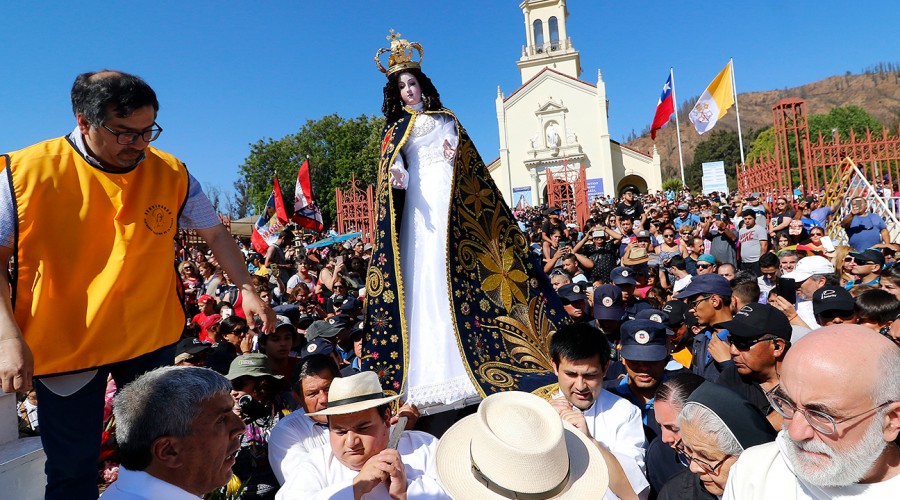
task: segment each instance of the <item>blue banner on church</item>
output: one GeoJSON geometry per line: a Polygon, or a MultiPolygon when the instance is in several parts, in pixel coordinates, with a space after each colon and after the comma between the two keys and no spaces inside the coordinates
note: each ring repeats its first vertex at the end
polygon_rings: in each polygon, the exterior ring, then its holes
{"type": "Polygon", "coordinates": [[[587,179],[588,202],[593,203],[597,197],[601,198],[605,196],[603,178],[597,178],[595,179],[587,179]]]}
{"type": "Polygon", "coordinates": [[[529,185],[524,187],[513,187],[514,210],[525,210],[533,206],[532,197],[532,189],[529,185]]]}

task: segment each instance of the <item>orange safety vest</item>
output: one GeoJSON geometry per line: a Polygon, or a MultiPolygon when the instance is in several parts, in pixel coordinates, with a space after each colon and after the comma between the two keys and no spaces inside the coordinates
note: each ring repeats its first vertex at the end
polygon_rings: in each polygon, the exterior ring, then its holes
{"type": "Polygon", "coordinates": [[[130,359],[177,342],[186,321],[180,299],[180,283],[174,265],[174,238],[180,213],[187,198],[189,179],[186,168],[177,158],[151,147],[145,148],[146,159],[129,172],[111,173],[90,165],[64,136],[11,153],[0,166],[11,185],[18,218],[15,239],[16,268],[13,289],[13,314],[34,356],[35,376],[75,372],[130,359]]]}

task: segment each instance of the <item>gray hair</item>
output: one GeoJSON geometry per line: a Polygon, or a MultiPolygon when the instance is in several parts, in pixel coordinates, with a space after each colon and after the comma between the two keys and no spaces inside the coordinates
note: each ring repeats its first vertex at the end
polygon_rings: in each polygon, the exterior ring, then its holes
{"type": "Polygon", "coordinates": [[[678,418],[678,426],[683,429],[687,424],[696,427],[700,433],[706,436],[714,437],[716,447],[726,455],[738,456],[743,452],[743,448],[733,433],[716,413],[704,405],[690,401],[683,406],[678,418]]]}
{"type": "Polygon", "coordinates": [[[191,433],[192,425],[202,410],[202,402],[219,394],[229,394],[232,387],[229,381],[222,375],[208,368],[185,366],[166,366],[147,372],[129,384],[115,397],[113,411],[116,421],[116,439],[119,446],[120,464],[126,468],[137,471],[146,469],[152,461],[151,446],[155,440],[163,436],[185,437],[191,433]]]}
{"type": "Polygon", "coordinates": [[[886,401],[900,401],[900,350],[895,346],[891,346],[883,351],[877,362],[877,371],[880,375],[877,379],[872,393],[873,404],[880,404],[886,401]]]}
{"type": "Polygon", "coordinates": [[[799,255],[798,253],[791,250],[782,250],[778,255],[779,260],[784,257],[791,257],[791,256],[799,259],[799,255]]]}
{"type": "Polygon", "coordinates": [[[837,274],[833,273],[829,273],[825,274],[813,274],[808,278],[813,281],[825,280],[824,286],[836,286],[840,284],[840,278],[837,274]]]}

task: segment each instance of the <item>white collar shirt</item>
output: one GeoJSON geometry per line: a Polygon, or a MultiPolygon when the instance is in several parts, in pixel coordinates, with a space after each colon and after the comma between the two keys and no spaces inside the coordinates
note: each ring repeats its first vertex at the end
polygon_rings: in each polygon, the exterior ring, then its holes
{"type": "Polygon", "coordinates": [[[856,484],[834,487],[822,487],[813,485],[798,478],[795,474],[783,451],[784,444],[779,438],[777,441],[749,448],[743,452],[731,469],[723,496],[724,500],[767,500],[775,497],[781,500],[813,500],[852,499],[856,500],[896,498],[896,493],[900,484],[900,474],[880,483],[856,484]]]}
{"type": "Polygon", "coordinates": [[[280,484],[285,484],[298,471],[298,466],[309,458],[310,453],[327,445],[329,441],[329,432],[327,424],[317,423],[305,414],[301,409],[290,414],[279,421],[271,431],[268,441],[268,458],[273,471],[280,484]]]}
{"type": "MultiPolygon", "coordinates": [[[[641,499],[646,499],[649,495],[649,483],[645,475],[645,438],[640,410],[630,402],[603,389],[592,407],[583,413],[589,431],[594,439],[607,447],[620,463],[632,487],[641,499]]],[[[604,499],[613,500],[617,498],[611,491],[607,491],[604,499]]]]}
{"type": "Polygon", "coordinates": [[[153,476],[143,471],[132,471],[120,466],[117,480],[111,484],[99,498],[103,500],[154,500],[158,499],[177,500],[195,500],[201,498],[174,485],[153,476]]]}
{"type": "MultiPolygon", "coordinates": [[[[276,500],[299,499],[297,500],[354,499],[353,481],[358,472],[343,465],[335,457],[329,444],[310,453],[309,459],[297,467],[297,471],[282,487],[276,495],[276,500]]],[[[450,497],[441,487],[436,474],[435,456],[438,440],[427,433],[416,431],[404,431],[397,447],[406,470],[408,486],[407,497],[411,499],[449,499],[450,497]]],[[[361,498],[365,500],[389,500],[390,496],[383,482],[361,498]]]]}

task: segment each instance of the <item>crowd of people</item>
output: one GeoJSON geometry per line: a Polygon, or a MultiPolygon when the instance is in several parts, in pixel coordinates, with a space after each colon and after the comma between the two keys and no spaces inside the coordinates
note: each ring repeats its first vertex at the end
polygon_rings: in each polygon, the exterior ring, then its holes
{"type": "Polygon", "coordinates": [[[77,126],[71,134],[11,154],[6,159],[10,183],[0,185],[0,256],[15,256],[11,287],[0,314],[0,383],[5,391],[21,390],[23,430],[40,434],[47,454],[47,498],[92,498],[102,485],[104,499],[167,498],[484,498],[778,498],[890,497],[900,483],[900,270],[885,222],[869,210],[862,193],[847,200],[849,214],[837,221],[848,236],[849,245],[834,245],[824,229],[841,206],[822,206],[820,197],[671,193],[643,194],[628,188],[617,198],[597,199],[585,224],[572,224],[565,207],[538,207],[516,214],[534,269],[546,273],[568,317],[528,355],[546,358],[556,381],[543,392],[501,391],[459,411],[444,423],[384,388],[384,374],[364,369],[372,336],[365,315],[367,276],[374,248],[358,239],[319,248],[315,236],[296,228],[286,229],[260,253],[224,232],[196,182],[177,159],[147,145],[159,136],[155,93],[136,76],[106,71],[78,76],[72,91],[77,126]],[[47,177],[73,188],[55,193],[81,218],[54,217],[41,209],[47,177]],[[82,187],[119,191],[105,203],[86,203],[82,187]],[[49,336],[63,313],[88,319],[67,324],[69,336],[49,336]],[[143,224],[114,226],[91,223],[140,216],[143,224]],[[176,227],[193,228],[204,243],[193,243],[176,227]],[[103,264],[99,244],[116,255],[115,265],[103,264]],[[50,264],[84,262],[82,272],[50,264]]]}
{"type": "MultiPolygon", "coordinates": [[[[608,498],[712,498],[730,492],[736,499],[755,489],[750,483],[728,485],[729,472],[756,466],[737,461],[746,448],[772,442],[767,460],[781,452],[803,488],[826,492],[874,481],[867,474],[891,465],[900,418],[900,385],[879,384],[877,374],[900,370],[887,338],[900,345],[900,267],[893,265],[896,246],[884,240],[876,222],[865,249],[822,245],[825,220],[796,215],[804,226],[793,236],[794,211],[771,207],[753,195],[738,203],[719,195],[675,200],[628,191],[618,200],[596,202],[584,227],[563,223],[561,210],[551,207],[519,214],[519,222],[531,241],[535,260],[541,262],[573,323],[554,333],[549,348],[560,389],[547,405],[597,447],[608,474],[608,498]],[[810,360],[789,354],[795,344],[820,351],[844,334],[885,352],[871,364],[873,383],[860,387],[861,396],[816,400],[799,389],[826,377],[824,370],[793,370],[794,381],[784,380],[785,367],[810,360]],[[802,454],[809,448],[828,455],[836,468],[843,460],[841,440],[851,432],[821,432],[819,438],[801,437],[807,426],[819,431],[822,423],[838,425],[866,400],[873,400],[870,428],[868,465],[858,477],[805,475],[803,467],[815,468],[816,462],[802,454]],[[790,245],[778,242],[784,233],[790,237],[790,245]],[[807,420],[793,418],[799,407],[807,420]]],[[[404,415],[407,429],[415,428],[419,409],[406,405],[393,414],[375,379],[366,390],[385,399],[359,409],[356,393],[336,398],[349,401],[350,414],[335,410],[335,384],[359,372],[365,328],[363,319],[364,279],[371,247],[359,239],[316,249],[305,246],[316,237],[297,229],[284,231],[263,255],[236,238],[257,292],[278,314],[274,330],[267,334],[247,326],[234,285],[217,267],[215,257],[181,240],[177,251],[190,320],[174,361],[179,366],[206,366],[227,377],[234,410],[246,427],[235,450],[231,490],[243,498],[330,498],[365,476],[371,489],[381,486],[393,495],[386,463],[404,464],[409,493],[430,497],[442,491],[439,433],[406,432],[396,452],[347,437],[356,433],[357,410],[364,410],[366,425],[386,429],[404,415]]],[[[819,362],[849,368],[849,357],[833,351],[819,362]]],[[[801,211],[818,210],[814,198],[801,200],[801,211]]]]}

